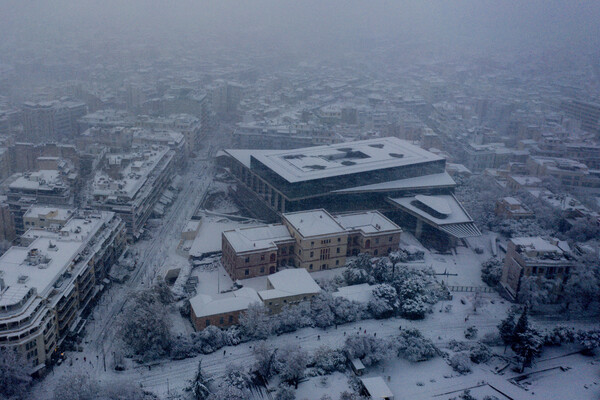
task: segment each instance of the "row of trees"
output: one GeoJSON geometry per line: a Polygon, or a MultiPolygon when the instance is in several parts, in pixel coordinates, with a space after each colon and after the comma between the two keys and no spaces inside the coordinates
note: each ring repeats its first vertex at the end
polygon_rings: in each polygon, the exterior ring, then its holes
{"type": "MultiPolygon", "coordinates": [[[[248,369],[235,364],[228,366],[224,378],[219,384],[213,385],[203,372],[200,364],[195,378],[191,385],[191,390],[197,400],[233,399],[233,400],[249,398],[252,385],[263,385],[276,375],[282,383],[275,396],[276,400],[290,400],[295,398],[294,390],[306,376],[327,375],[337,371],[342,372],[347,370],[349,360],[359,358],[365,366],[377,364],[383,360],[396,356],[415,362],[429,359],[436,356],[438,352],[437,348],[417,330],[406,330],[390,338],[379,338],[369,335],[352,335],[346,338],[343,347],[333,348],[323,345],[310,354],[297,344],[288,344],[281,348],[273,348],[264,341],[259,342],[253,347],[254,362],[248,369]]],[[[347,393],[342,395],[341,399],[360,399],[356,394],[347,393]]]]}
{"type": "Polygon", "coordinates": [[[103,383],[91,379],[87,374],[76,373],[62,376],[58,381],[53,392],[53,398],[56,400],[158,400],[157,396],[149,392],[143,390],[140,386],[128,381],[114,381],[103,383]]]}
{"type": "Polygon", "coordinates": [[[544,345],[549,346],[555,346],[568,343],[576,343],[580,345],[585,353],[590,353],[600,346],[600,329],[588,331],[578,331],[563,327],[557,327],[547,332],[543,333],[531,326],[528,317],[528,308],[526,305],[517,320],[516,317],[517,313],[515,309],[511,309],[506,317],[498,326],[499,333],[502,341],[507,348],[509,345],[514,352],[521,367],[521,371],[525,368],[531,366],[536,357],[540,356],[544,345]]]}

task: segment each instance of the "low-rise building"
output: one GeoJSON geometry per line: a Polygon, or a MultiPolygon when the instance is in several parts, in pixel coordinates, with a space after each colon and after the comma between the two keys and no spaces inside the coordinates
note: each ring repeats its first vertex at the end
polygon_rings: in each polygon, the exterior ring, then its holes
{"type": "Polygon", "coordinates": [[[191,313],[192,324],[197,331],[202,330],[210,326],[216,326],[220,328],[226,328],[230,326],[238,324],[240,314],[248,309],[248,306],[253,303],[261,303],[261,300],[256,291],[250,288],[243,288],[236,291],[214,295],[200,294],[190,299],[191,313]]]}
{"type": "Polygon", "coordinates": [[[508,241],[501,280],[501,285],[513,298],[517,298],[520,289],[521,279],[524,277],[534,276],[541,277],[548,279],[555,279],[562,283],[567,279],[574,265],[569,253],[567,244],[556,239],[546,240],[540,237],[523,237],[519,238],[513,238],[508,241]]]}
{"type": "Polygon", "coordinates": [[[0,259],[0,346],[16,348],[33,367],[32,373],[39,370],[58,355],[61,344],[71,335],[75,335],[83,329],[86,321],[79,318],[90,305],[94,297],[100,292],[102,281],[111,265],[118,259],[125,246],[125,230],[121,219],[111,212],[91,212],[73,217],[60,231],[36,230],[25,247],[13,246],[0,259]]]}
{"type": "Polygon", "coordinates": [[[377,211],[368,211],[364,212],[358,212],[335,215],[334,217],[339,224],[345,228],[348,233],[346,256],[355,256],[361,253],[371,254],[375,256],[386,255],[398,248],[400,241],[400,236],[402,231],[399,226],[377,211]]]}
{"type": "Polygon", "coordinates": [[[257,293],[265,305],[270,309],[272,313],[278,313],[286,306],[294,305],[304,301],[310,300],[321,292],[321,288],[314,280],[306,270],[302,268],[295,268],[291,269],[286,269],[275,273],[267,277],[267,289],[257,293]]]}
{"type": "Polygon", "coordinates": [[[495,213],[499,216],[503,216],[507,218],[514,219],[530,218],[534,216],[534,212],[532,211],[524,205],[523,205],[521,201],[513,197],[506,197],[497,201],[495,208],[495,213]]]}

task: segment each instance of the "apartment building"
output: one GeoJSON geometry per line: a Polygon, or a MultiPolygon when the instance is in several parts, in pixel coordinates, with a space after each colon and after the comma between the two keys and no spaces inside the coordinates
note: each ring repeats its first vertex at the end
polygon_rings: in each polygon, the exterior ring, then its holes
{"type": "Polygon", "coordinates": [[[58,170],[41,170],[39,171],[16,174],[11,178],[12,182],[8,185],[7,200],[10,210],[13,215],[17,235],[24,233],[26,229],[23,220],[23,216],[28,209],[34,204],[42,204],[51,205],[68,206],[73,204],[73,192],[72,188],[76,185],[77,179],[77,174],[65,174],[58,170]]]}
{"type": "Polygon", "coordinates": [[[31,365],[33,374],[58,357],[61,344],[68,338],[78,334],[85,325],[82,315],[86,312],[101,289],[101,282],[106,276],[106,272],[124,250],[125,242],[124,223],[112,212],[88,212],[73,217],[61,230],[53,231],[40,229],[29,231],[27,245],[11,247],[0,259],[0,346],[16,348],[31,365]]]}
{"type": "Polygon", "coordinates": [[[540,177],[547,176],[551,176],[557,179],[562,185],[574,187],[600,188],[600,171],[596,170],[591,170],[584,164],[574,160],[565,158],[531,156],[527,161],[527,166],[531,174],[540,177]]]}
{"type": "Polygon", "coordinates": [[[534,216],[534,213],[520,201],[513,197],[506,197],[497,201],[495,208],[495,214],[499,216],[504,216],[505,218],[514,219],[530,218],[534,216]]]}
{"type": "Polygon", "coordinates": [[[23,216],[23,222],[25,230],[34,229],[60,229],[69,221],[74,214],[72,209],[47,206],[33,206],[27,210],[23,216]]]}
{"type": "Polygon", "coordinates": [[[36,103],[32,102],[27,102],[23,104],[23,120],[24,134],[27,139],[34,142],[38,142],[66,138],[72,138],[78,134],[78,125],[77,120],[87,113],[87,107],[85,103],[69,101],[49,101],[36,103]]]}
{"type": "Polygon", "coordinates": [[[145,223],[152,214],[160,198],[167,188],[175,172],[175,151],[165,146],[152,145],[144,147],[133,148],[132,152],[107,155],[107,164],[103,170],[97,172],[92,183],[92,193],[93,197],[90,205],[98,210],[112,211],[118,214],[126,224],[128,239],[135,242],[143,232],[145,223]]]}
{"type": "Polygon", "coordinates": [[[569,253],[569,249],[567,244],[556,239],[551,239],[547,240],[540,237],[522,237],[510,239],[507,244],[507,253],[505,257],[501,280],[501,285],[513,298],[517,297],[520,289],[521,279],[524,277],[534,276],[543,277],[547,279],[555,279],[562,283],[567,279],[574,265],[569,253]]]}

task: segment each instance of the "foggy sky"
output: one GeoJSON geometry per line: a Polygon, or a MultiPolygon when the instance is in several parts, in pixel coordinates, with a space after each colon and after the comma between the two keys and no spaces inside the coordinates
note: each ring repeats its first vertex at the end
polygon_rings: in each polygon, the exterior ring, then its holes
{"type": "Polygon", "coordinates": [[[168,45],[169,41],[189,37],[196,39],[206,37],[229,46],[279,46],[283,51],[294,49],[322,51],[350,46],[361,38],[385,38],[394,40],[431,42],[470,50],[517,49],[537,48],[541,46],[580,47],[587,51],[598,46],[600,35],[600,2],[539,0],[503,1],[468,0],[464,1],[413,1],[301,0],[297,1],[273,0],[232,1],[172,0],[0,0],[0,31],[5,45],[30,46],[41,44],[58,45],[62,42],[100,41],[106,38],[118,38],[129,41],[164,41],[168,45]]]}

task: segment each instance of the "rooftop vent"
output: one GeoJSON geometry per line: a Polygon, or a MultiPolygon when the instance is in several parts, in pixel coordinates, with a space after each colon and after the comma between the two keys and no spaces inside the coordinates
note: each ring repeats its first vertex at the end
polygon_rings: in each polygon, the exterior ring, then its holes
{"type": "Polygon", "coordinates": [[[374,144],[369,144],[370,147],[381,149],[385,146],[384,145],[380,143],[376,143],[374,144]]]}
{"type": "Polygon", "coordinates": [[[342,165],[347,166],[356,165],[356,163],[352,161],[351,161],[346,160],[341,162],[342,165]]]}
{"type": "Polygon", "coordinates": [[[326,169],[326,167],[322,165],[319,165],[315,164],[313,165],[309,165],[305,166],[306,169],[317,170],[322,170],[326,169]]]}
{"type": "Polygon", "coordinates": [[[18,278],[18,282],[19,284],[23,284],[27,282],[29,280],[29,276],[25,275],[20,275],[18,278]]]}
{"type": "Polygon", "coordinates": [[[403,158],[404,156],[404,154],[394,153],[389,153],[389,156],[396,158],[403,158]]]}

